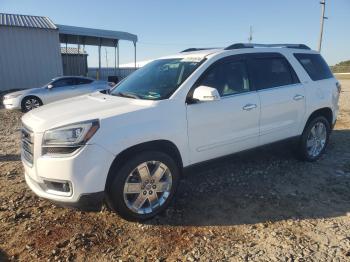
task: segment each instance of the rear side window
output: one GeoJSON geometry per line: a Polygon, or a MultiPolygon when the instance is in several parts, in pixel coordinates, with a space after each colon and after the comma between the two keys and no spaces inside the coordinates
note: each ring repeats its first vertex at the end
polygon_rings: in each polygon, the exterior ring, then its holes
{"type": "Polygon", "coordinates": [[[250,65],[252,73],[252,78],[255,88],[258,90],[276,87],[294,84],[299,82],[294,72],[289,64],[284,57],[264,57],[262,58],[254,58],[250,61],[250,65]]]}
{"type": "Polygon", "coordinates": [[[330,69],[325,61],[322,57],[322,56],[318,54],[314,54],[296,53],[297,54],[293,54],[303,67],[313,81],[316,81],[324,79],[332,78],[333,76],[330,69]]]}
{"type": "Polygon", "coordinates": [[[93,80],[82,78],[77,78],[76,81],[77,86],[78,85],[85,84],[89,84],[93,82],[93,80]]]}

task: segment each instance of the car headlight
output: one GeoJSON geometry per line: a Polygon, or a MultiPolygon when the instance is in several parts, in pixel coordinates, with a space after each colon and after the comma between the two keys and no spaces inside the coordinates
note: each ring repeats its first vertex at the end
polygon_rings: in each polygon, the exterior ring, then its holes
{"type": "Polygon", "coordinates": [[[96,132],[99,128],[99,120],[90,120],[86,121],[67,125],[53,129],[49,130],[44,133],[42,146],[43,148],[43,154],[68,154],[72,153],[82,146],[86,144],[96,132]]]}
{"type": "Polygon", "coordinates": [[[23,94],[7,94],[9,95],[5,95],[4,98],[5,99],[10,99],[18,97],[22,95],[23,94]]]}

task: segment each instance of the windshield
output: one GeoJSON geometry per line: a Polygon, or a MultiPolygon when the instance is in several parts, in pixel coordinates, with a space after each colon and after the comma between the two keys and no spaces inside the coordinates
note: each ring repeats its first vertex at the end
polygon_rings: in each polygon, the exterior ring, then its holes
{"type": "Polygon", "coordinates": [[[111,91],[111,95],[127,97],[139,99],[155,100],[168,99],[176,90],[199,65],[202,59],[194,58],[173,58],[171,59],[164,59],[156,60],[148,64],[134,72],[127,78],[119,84],[111,91]]]}

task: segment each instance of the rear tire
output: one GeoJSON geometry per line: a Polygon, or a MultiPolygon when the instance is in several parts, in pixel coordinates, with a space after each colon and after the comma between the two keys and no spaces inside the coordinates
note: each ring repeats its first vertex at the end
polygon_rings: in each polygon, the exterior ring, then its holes
{"type": "Polygon", "coordinates": [[[42,101],[37,97],[35,96],[30,96],[23,98],[23,99],[21,103],[21,109],[23,113],[25,113],[29,111],[39,107],[43,105],[42,101]]]}
{"type": "Polygon", "coordinates": [[[180,172],[177,164],[171,157],[164,153],[156,151],[146,151],[132,157],[120,168],[111,167],[113,178],[107,188],[107,204],[122,217],[127,220],[134,221],[141,221],[149,219],[153,217],[167,208],[173,197],[177,187],[180,172]]]}
{"type": "Polygon", "coordinates": [[[325,151],[327,145],[329,140],[330,130],[330,124],[326,118],[322,116],[318,116],[309,121],[308,121],[300,138],[299,145],[298,149],[300,158],[305,161],[313,162],[319,159],[325,151]]]}

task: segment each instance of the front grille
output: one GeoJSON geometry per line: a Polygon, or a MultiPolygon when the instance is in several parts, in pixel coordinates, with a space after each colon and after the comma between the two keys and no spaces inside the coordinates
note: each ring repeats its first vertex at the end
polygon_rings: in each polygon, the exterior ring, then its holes
{"type": "Polygon", "coordinates": [[[30,164],[31,164],[32,166],[34,157],[33,158],[34,152],[34,139],[33,132],[31,131],[27,128],[23,126],[21,130],[21,136],[22,154],[23,158],[30,164]]]}

